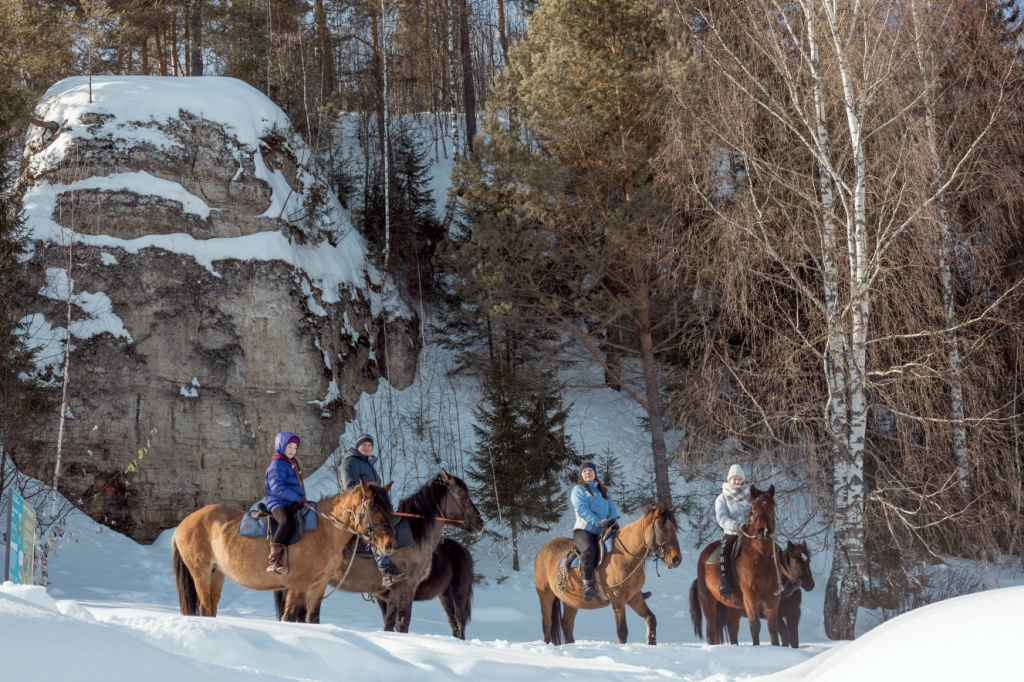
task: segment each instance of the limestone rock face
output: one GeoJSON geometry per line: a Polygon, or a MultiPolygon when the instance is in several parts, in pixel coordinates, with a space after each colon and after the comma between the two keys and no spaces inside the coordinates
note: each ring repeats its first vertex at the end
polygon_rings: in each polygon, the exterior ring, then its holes
{"type": "MultiPolygon", "coordinates": [[[[29,187],[23,204],[34,247],[29,264],[39,294],[25,316],[29,343],[37,349],[38,380],[61,390],[64,342],[70,329],[69,398],[61,456],[60,491],[91,517],[146,543],[199,507],[216,502],[240,509],[262,496],[264,475],[278,430],[294,431],[303,437],[298,459],[308,475],[336,448],[362,392],[374,392],[381,376],[401,389],[412,381],[419,349],[418,322],[390,284],[365,260],[365,245],[335,198],[310,169],[309,156],[278,107],[255,90],[234,79],[94,78],[91,103],[85,79],[68,79],[52,87],[37,108],[37,116],[61,126],[56,134],[33,128],[27,138],[24,177],[29,187]]],[[[13,444],[19,469],[41,480],[52,481],[56,457],[59,414],[34,442],[13,444]]]]}

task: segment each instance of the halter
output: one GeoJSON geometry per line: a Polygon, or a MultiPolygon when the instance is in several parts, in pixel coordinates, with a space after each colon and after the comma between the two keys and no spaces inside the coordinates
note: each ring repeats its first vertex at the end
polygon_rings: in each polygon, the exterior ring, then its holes
{"type": "MultiPolygon", "coordinates": [[[[360,522],[364,522],[366,527],[366,533],[361,533],[355,528],[325,513],[315,510],[318,516],[328,521],[337,527],[342,529],[354,535],[367,544],[372,544],[372,529],[379,526],[391,526],[391,522],[370,523],[370,509],[373,499],[372,492],[371,495],[360,504],[358,515],[351,509],[346,509],[343,513],[349,516],[356,517],[356,519],[353,523],[358,526],[360,522]]],[[[389,516],[387,513],[383,512],[385,517],[389,516]]]]}

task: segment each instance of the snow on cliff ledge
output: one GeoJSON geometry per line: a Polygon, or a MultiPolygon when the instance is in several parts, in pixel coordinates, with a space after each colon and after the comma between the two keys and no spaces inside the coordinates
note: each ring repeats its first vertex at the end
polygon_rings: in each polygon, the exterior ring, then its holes
{"type": "MultiPolygon", "coordinates": [[[[296,225],[305,219],[304,192],[291,189],[280,172],[263,161],[260,139],[274,132],[286,135],[286,145],[299,166],[299,178],[304,190],[319,182],[309,171],[310,152],[294,132],[285,113],[262,93],[238,79],[218,77],[178,78],[148,76],[92,77],[91,91],[87,77],[73,77],[58,82],[47,91],[36,108],[36,116],[60,126],[54,140],[52,132],[32,125],[26,139],[27,175],[34,179],[24,199],[26,222],[33,241],[67,244],[71,232],[53,219],[59,195],[73,190],[100,189],[155,196],[179,203],[183,212],[205,218],[218,209],[181,186],[141,171],[81,179],[64,185],[47,182],[46,175],[64,162],[73,143],[92,138],[125,149],[145,145],[168,151],[182,142],[161,128],[188,115],[221,125],[255,155],[255,176],[268,183],[272,191],[271,206],[257,217],[274,218],[296,225]]],[[[406,306],[392,293],[374,295],[373,291],[395,291],[366,260],[366,245],[352,226],[350,215],[329,191],[322,221],[333,236],[330,243],[293,244],[281,230],[228,238],[198,239],[186,233],[148,235],[129,240],[100,234],[74,234],[75,242],[98,247],[121,248],[133,253],[149,247],[191,256],[216,276],[215,262],[219,260],[282,260],[303,271],[322,292],[323,302],[336,302],[342,290],[368,293],[374,311],[407,318],[411,316],[406,306]]]]}

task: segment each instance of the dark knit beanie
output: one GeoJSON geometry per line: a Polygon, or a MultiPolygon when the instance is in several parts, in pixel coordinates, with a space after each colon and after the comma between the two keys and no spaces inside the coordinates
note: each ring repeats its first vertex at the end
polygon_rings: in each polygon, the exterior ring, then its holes
{"type": "Polygon", "coordinates": [[[589,468],[593,470],[596,476],[597,471],[595,464],[591,461],[584,461],[580,467],[580,473],[582,474],[583,470],[589,468]]]}
{"type": "Polygon", "coordinates": [[[363,435],[358,436],[355,442],[355,447],[357,450],[362,443],[367,442],[373,445],[374,441],[370,435],[366,434],[361,434],[363,435]]]}

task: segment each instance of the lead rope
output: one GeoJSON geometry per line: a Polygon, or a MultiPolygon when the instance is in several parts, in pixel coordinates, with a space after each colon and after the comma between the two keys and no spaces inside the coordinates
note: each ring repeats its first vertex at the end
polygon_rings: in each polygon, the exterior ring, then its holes
{"type": "Polygon", "coordinates": [[[777,580],[777,587],[773,595],[780,595],[783,591],[783,587],[778,558],[778,546],[773,538],[772,542],[773,554],[773,563],[775,567],[777,580]]]}
{"type": "MultiPolygon", "coordinates": [[[[634,558],[638,558],[639,560],[633,570],[621,581],[613,585],[605,585],[605,589],[613,589],[618,587],[626,582],[642,567],[647,556],[646,554],[636,555],[629,551],[621,541],[621,537],[617,534],[616,541],[626,554],[634,558]]],[[[652,526],[653,534],[657,530],[652,526]]],[[[643,529],[641,529],[641,538],[643,535],[643,529]]]]}

